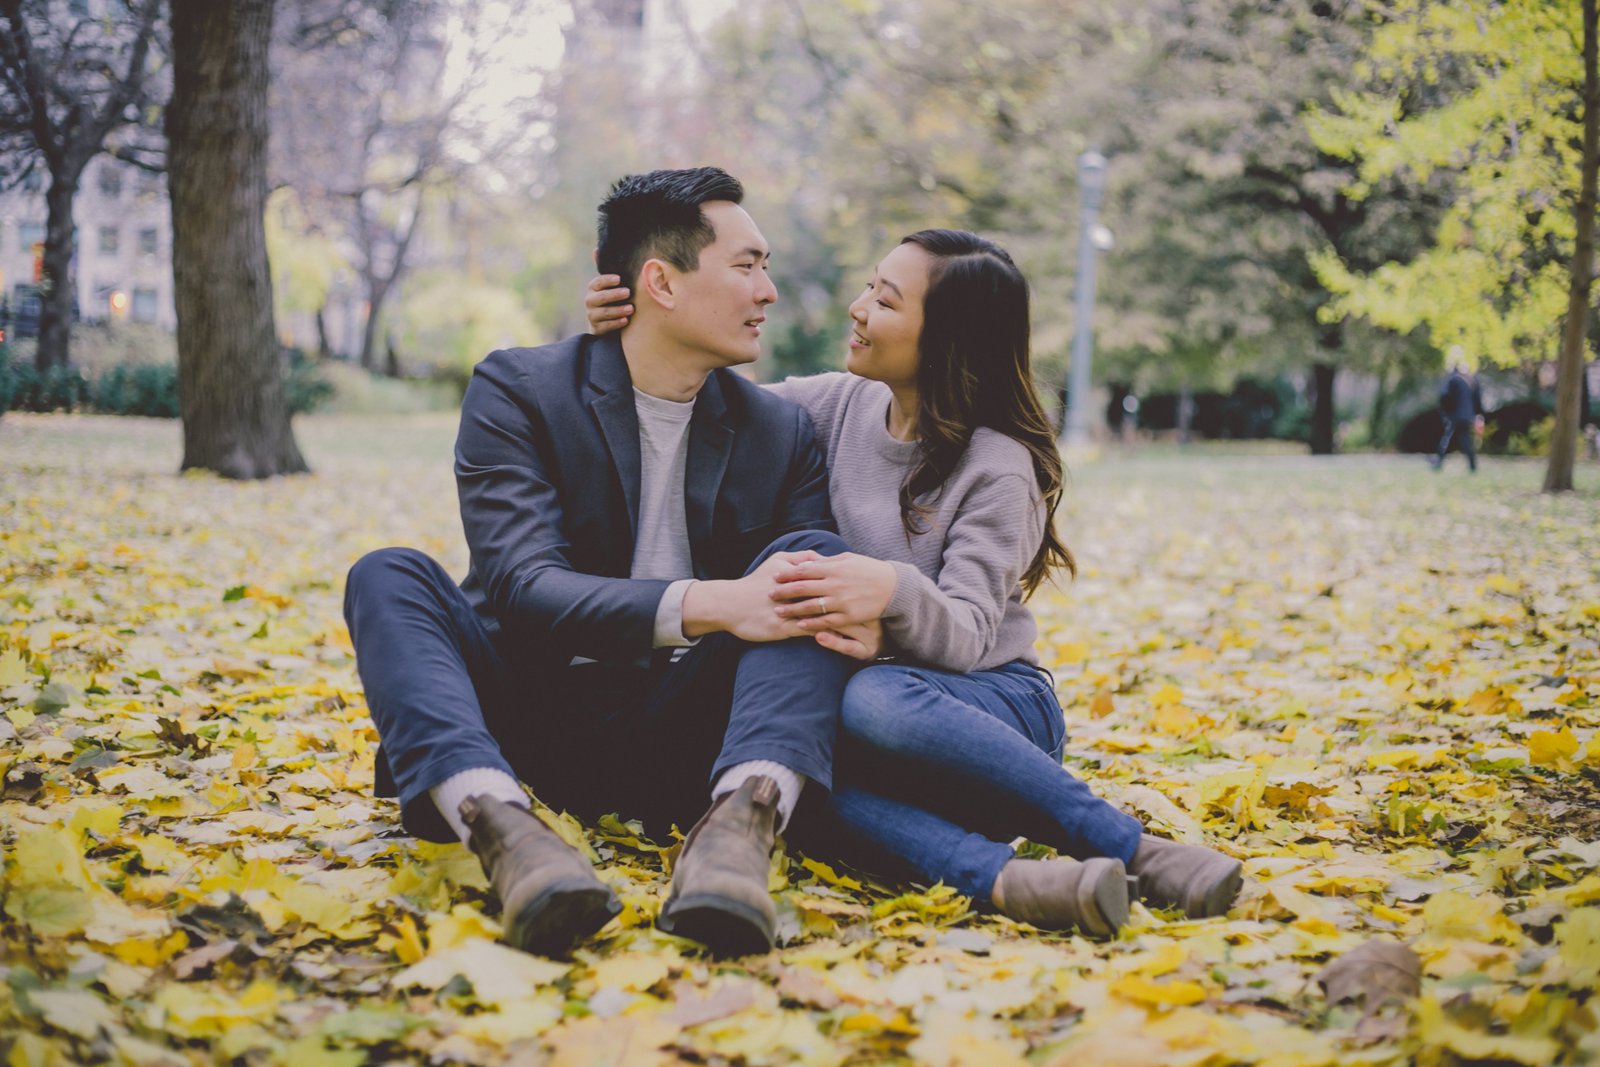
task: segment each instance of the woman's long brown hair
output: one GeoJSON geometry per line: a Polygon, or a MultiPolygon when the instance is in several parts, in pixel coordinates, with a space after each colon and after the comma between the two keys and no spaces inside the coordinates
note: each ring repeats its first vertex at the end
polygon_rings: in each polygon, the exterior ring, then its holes
{"type": "Polygon", "coordinates": [[[1062,494],[1062,464],[1050,423],[1034,389],[1031,371],[1028,284],[1006,251],[993,242],[967,231],[928,229],[902,238],[924,249],[933,259],[924,304],[924,318],[919,344],[917,433],[919,442],[917,461],[902,486],[899,497],[903,525],[909,537],[926,529],[927,504],[917,504],[917,498],[932,494],[935,500],[979,427],[988,427],[1017,441],[1028,450],[1046,507],[1043,543],[1020,579],[1025,594],[1031,594],[1053,569],[1063,567],[1075,576],[1075,559],[1054,529],[1054,519],[1062,494]]]}

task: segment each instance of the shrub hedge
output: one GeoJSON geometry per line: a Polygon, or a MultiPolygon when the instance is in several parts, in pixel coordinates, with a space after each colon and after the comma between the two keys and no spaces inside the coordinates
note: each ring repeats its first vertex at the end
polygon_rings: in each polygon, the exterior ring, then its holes
{"type": "MultiPolygon", "coordinates": [[[[14,360],[0,344],[0,414],[7,410],[38,412],[82,412],[172,418],[180,416],[177,369],[175,365],[136,363],[114,365],[92,377],[73,367],[54,367],[41,375],[30,362],[14,360]]],[[[313,411],[327,402],[334,389],[314,364],[298,350],[291,350],[286,395],[293,413],[313,411]]]]}

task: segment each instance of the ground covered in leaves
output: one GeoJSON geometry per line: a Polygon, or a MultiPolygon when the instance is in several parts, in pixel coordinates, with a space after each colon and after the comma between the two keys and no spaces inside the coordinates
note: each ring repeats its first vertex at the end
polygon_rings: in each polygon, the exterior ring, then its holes
{"type": "Polygon", "coordinates": [[[1537,495],[1538,468],[1509,462],[1431,474],[1419,459],[1154,452],[1106,456],[1075,471],[1063,527],[1084,568],[1076,584],[1040,596],[1044,650],[1069,713],[1069,766],[1164,834],[1214,843],[1245,860],[1248,886],[1229,917],[1191,923],[1138,908],[1120,940],[1099,944],[974,913],[945,887],[884,886],[824,863],[780,856],[781,946],[769,956],[716,964],[650,925],[666,891],[663,851],[618,821],[587,829],[554,820],[592,852],[629,907],[569,961],[534,958],[502,948],[474,858],[400,835],[393,804],[370,797],[374,744],[339,613],[344,571],[367,548],[413,544],[465,570],[448,459],[452,420],[303,420],[299,433],[318,474],[251,486],[177,475],[177,427],[138,420],[7,415],[0,423],[0,831],[5,857],[0,942],[0,1054],[9,1064],[441,1062],[555,1064],[870,1062],[1093,1064],[1578,1063],[1600,1056],[1600,502],[1593,490],[1557,501],[1537,495]],[[1374,942],[1391,953],[1352,975],[1325,967],[1374,942]]]}

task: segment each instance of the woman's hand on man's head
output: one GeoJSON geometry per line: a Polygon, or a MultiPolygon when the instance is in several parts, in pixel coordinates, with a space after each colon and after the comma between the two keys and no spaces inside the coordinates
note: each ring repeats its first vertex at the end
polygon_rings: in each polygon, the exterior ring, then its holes
{"type": "Polygon", "coordinates": [[[631,295],[630,290],[620,286],[621,278],[615,274],[599,275],[592,279],[587,288],[585,298],[585,309],[591,333],[597,336],[616,331],[627,325],[634,309],[632,304],[627,302],[631,295]]]}

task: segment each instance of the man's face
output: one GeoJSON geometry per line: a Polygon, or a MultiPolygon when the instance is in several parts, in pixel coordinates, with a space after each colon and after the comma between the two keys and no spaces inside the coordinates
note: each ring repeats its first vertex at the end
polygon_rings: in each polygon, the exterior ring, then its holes
{"type": "Polygon", "coordinates": [[[677,301],[667,320],[667,327],[680,343],[706,352],[713,366],[731,366],[753,362],[760,357],[760,327],[765,318],[765,308],[777,300],[777,293],[768,275],[769,248],[752,218],[739,205],[726,201],[710,201],[701,206],[705,216],[715,230],[716,239],[701,251],[698,271],[673,273],[677,301]]]}

